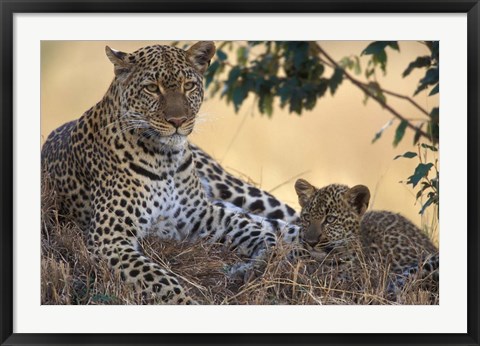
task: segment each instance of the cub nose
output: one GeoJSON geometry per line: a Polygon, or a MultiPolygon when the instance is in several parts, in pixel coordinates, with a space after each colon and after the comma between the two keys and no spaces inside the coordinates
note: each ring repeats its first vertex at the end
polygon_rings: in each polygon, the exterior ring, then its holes
{"type": "Polygon", "coordinates": [[[179,118],[171,118],[166,121],[175,127],[175,128],[179,128],[182,124],[186,122],[187,118],[186,117],[183,117],[179,118]]]}
{"type": "Polygon", "coordinates": [[[323,238],[323,234],[320,224],[319,226],[317,222],[312,222],[308,227],[305,232],[303,238],[304,242],[313,247],[317,245],[323,238]]]}

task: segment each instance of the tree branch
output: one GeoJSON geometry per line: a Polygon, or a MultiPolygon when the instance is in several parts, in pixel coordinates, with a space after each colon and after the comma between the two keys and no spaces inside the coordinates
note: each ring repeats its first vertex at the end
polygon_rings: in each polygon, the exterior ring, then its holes
{"type": "Polygon", "coordinates": [[[425,115],[429,116],[429,113],[422,107],[416,102],[408,96],[399,94],[382,88],[379,89],[384,93],[398,98],[403,99],[409,102],[425,115]]]}
{"type": "MultiPolygon", "coordinates": [[[[335,68],[341,69],[345,77],[353,84],[374,100],[400,120],[406,122],[408,127],[417,132],[423,137],[431,140],[429,135],[424,131],[412,124],[407,119],[377,96],[368,89],[367,85],[351,76],[346,70],[342,67],[332,58],[325,51],[317,42],[316,45],[319,53],[323,55],[331,65],[335,68]]],[[[381,89],[382,91],[393,96],[409,100],[411,103],[424,113],[428,115],[428,112],[427,112],[412,100],[408,97],[381,89]]]]}

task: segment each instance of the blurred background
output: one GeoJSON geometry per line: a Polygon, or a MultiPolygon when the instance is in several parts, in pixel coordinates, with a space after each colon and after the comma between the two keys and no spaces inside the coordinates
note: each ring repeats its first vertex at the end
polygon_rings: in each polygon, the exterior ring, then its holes
{"type": "MultiPolygon", "coordinates": [[[[280,108],[278,102],[274,102],[272,118],[259,113],[254,96],[249,95],[237,112],[219,96],[207,97],[201,108],[196,128],[190,139],[219,161],[226,169],[235,175],[251,181],[298,210],[299,206],[293,186],[296,179],[301,177],[319,187],[332,183],[341,183],[349,185],[364,184],[370,188],[372,195],[370,209],[382,209],[400,212],[421,227],[431,227],[436,211],[431,208],[420,216],[421,201],[416,201],[416,190],[404,183],[419,163],[418,159],[392,159],[408,151],[416,151],[413,141],[413,131],[406,130],[404,138],[396,148],[392,145],[397,124],[386,129],[380,139],[372,144],[375,134],[392,118],[391,114],[371,99],[363,105],[364,93],[345,79],[333,97],[327,92],[317,103],[313,110],[303,112],[301,116],[280,108]]],[[[171,44],[171,42],[147,41],[41,41],[41,83],[42,145],[50,132],[61,124],[76,118],[102,98],[113,77],[113,67],[105,55],[105,45],[118,50],[130,52],[146,45],[157,44],[171,44]]],[[[429,54],[427,47],[417,42],[399,41],[400,51],[388,51],[387,75],[380,74],[376,77],[383,88],[411,97],[425,71],[415,70],[406,78],[402,78],[402,72],[416,57],[429,54]]],[[[346,56],[359,55],[369,43],[365,41],[321,41],[321,45],[326,52],[337,61],[346,56]]],[[[387,103],[412,120],[424,116],[409,103],[401,99],[389,98],[387,103]]],[[[427,97],[428,93],[421,93],[413,98],[422,108],[429,109],[438,105],[438,97],[427,97]]],[[[182,42],[179,46],[188,45],[195,42],[182,42]]],[[[367,58],[363,56],[361,63],[366,64],[367,58]]]]}

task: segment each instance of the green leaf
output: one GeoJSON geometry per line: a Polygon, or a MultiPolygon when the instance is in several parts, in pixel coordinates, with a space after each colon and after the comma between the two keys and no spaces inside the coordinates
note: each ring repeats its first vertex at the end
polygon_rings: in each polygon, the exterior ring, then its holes
{"type": "Polygon", "coordinates": [[[314,109],[315,105],[316,105],[317,99],[315,95],[313,94],[308,94],[306,99],[304,103],[304,105],[305,109],[310,110],[314,109]]]}
{"type": "Polygon", "coordinates": [[[317,99],[316,92],[316,87],[313,83],[309,82],[305,82],[303,85],[302,90],[303,97],[304,99],[303,103],[303,107],[308,110],[310,110],[314,108],[316,104],[317,99]]]}
{"type": "Polygon", "coordinates": [[[273,99],[274,99],[273,95],[269,94],[262,94],[259,99],[259,107],[261,114],[265,113],[269,116],[271,116],[273,112],[273,99]]]}
{"type": "Polygon", "coordinates": [[[439,57],[439,41],[425,41],[425,42],[430,50],[431,52],[432,58],[436,60],[438,63],[439,57]]]}
{"type": "Polygon", "coordinates": [[[220,65],[219,61],[214,61],[209,67],[205,75],[205,87],[208,88],[212,81],[220,65]]]}
{"type": "Polygon", "coordinates": [[[437,107],[433,107],[430,113],[431,121],[428,123],[427,132],[430,136],[431,134],[434,143],[438,142],[439,136],[439,108],[437,107]]]}
{"type": "Polygon", "coordinates": [[[434,67],[433,67],[428,70],[427,71],[424,77],[420,80],[419,85],[416,90],[414,94],[414,96],[418,94],[420,92],[426,89],[429,85],[433,85],[438,83],[439,79],[439,72],[438,68],[434,67]]]}
{"type": "Polygon", "coordinates": [[[217,56],[220,61],[225,61],[227,58],[227,54],[222,50],[218,49],[216,53],[217,56]]]}
{"type": "Polygon", "coordinates": [[[248,58],[248,51],[246,47],[242,46],[237,49],[237,61],[239,65],[241,65],[245,66],[248,58]]]}
{"type": "Polygon", "coordinates": [[[373,60],[376,64],[380,64],[380,66],[382,70],[385,74],[386,70],[386,68],[387,56],[385,51],[383,50],[377,54],[373,55],[372,61],[373,60]]]}
{"type": "Polygon", "coordinates": [[[395,146],[396,147],[402,139],[405,133],[405,131],[408,125],[408,122],[404,120],[399,124],[399,125],[396,130],[394,139],[393,146],[395,146]]]}
{"type": "Polygon", "coordinates": [[[419,213],[423,215],[424,211],[425,213],[426,208],[430,206],[430,205],[436,201],[436,200],[435,196],[430,196],[432,197],[429,197],[427,201],[423,205],[419,213]]]}
{"type": "Polygon", "coordinates": [[[432,187],[438,191],[439,187],[439,178],[438,174],[439,174],[437,171],[437,176],[435,178],[431,179],[432,187]]]}
{"type": "Polygon", "coordinates": [[[295,42],[294,46],[289,49],[294,49],[294,55],[293,60],[295,69],[300,70],[303,64],[307,62],[308,58],[308,50],[309,46],[308,42],[302,42],[304,41],[300,42],[295,42]]]}
{"type": "Polygon", "coordinates": [[[430,187],[429,185],[423,185],[421,189],[417,192],[416,196],[416,200],[418,200],[423,195],[424,191],[430,187]]]}
{"type": "Polygon", "coordinates": [[[229,75],[227,81],[227,83],[229,86],[234,84],[242,72],[242,68],[238,66],[235,66],[230,70],[229,75]]]}
{"type": "Polygon", "coordinates": [[[303,94],[301,90],[297,88],[298,89],[293,89],[289,102],[290,104],[289,110],[290,112],[294,112],[300,115],[302,112],[302,100],[304,95],[303,94]]]}
{"type": "MultiPolygon", "coordinates": [[[[372,55],[372,60],[375,65],[379,64],[384,74],[386,73],[386,69],[387,55],[385,49],[387,46],[395,50],[399,51],[398,41],[375,41],[367,46],[362,52],[361,55],[372,55]]],[[[367,79],[371,73],[367,72],[367,79]]]]}
{"type": "Polygon", "coordinates": [[[286,103],[290,97],[292,90],[291,80],[287,80],[286,82],[282,83],[277,92],[277,96],[278,94],[280,97],[281,107],[283,107],[286,103]]]}
{"type": "Polygon", "coordinates": [[[424,124],[420,124],[420,125],[415,132],[415,135],[413,137],[413,143],[414,145],[417,144],[420,139],[420,138],[422,135],[423,134],[419,131],[422,129],[423,125],[424,124]]]}
{"type": "Polygon", "coordinates": [[[354,66],[354,61],[348,57],[345,57],[340,60],[339,65],[344,68],[352,69],[354,66]]]}
{"type": "Polygon", "coordinates": [[[234,89],[233,92],[232,96],[232,100],[234,104],[235,112],[239,112],[238,111],[241,105],[245,99],[248,95],[248,90],[244,85],[240,85],[234,89]]]}
{"type": "Polygon", "coordinates": [[[372,81],[368,83],[367,87],[371,94],[376,97],[381,101],[382,105],[386,103],[386,98],[378,82],[376,82],[372,81]]]}
{"type": "Polygon", "coordinates": [[[371,43],[362,51],[361,55],[376,55],[382,52],[384,52],[385,48],[389,45],[395,41],[376,41],[371,43]]]}
{"type": "Polygon", "coordinates": [[[434,88],[430,91],[429,96],[435,95],[435,94],[439,93],[439,83],[437,83],[434,88]]]}
{"type": "Polygon", "coordinates": [[[360,60],[358,56],[355,56],[354,71],[354,72],[356,75],[360,75],[362,71],[361,68],[360,60]]]}
{"type": "Polygon", "coordinates": [[[334,73],[330,79],[329,84],[331,95],[334,95],[339,85],[342,83],[343,79],[343,70],[340,68],[336,68],[334,72],[334,73]]]}
{"type": "Polygon", "coordinates": [[[329,84],[329,80],[325,78],[321,78],[317,81],[319,82],[315,84],[315,89],[317,97],[320,98],[324,95],[328,88],[329,84]]]}
{"type": "Polygon", "coordinates": [[[325,69],[324,65],[320,63],[316,63],[318,64],[314,65],[313,70],[311,74],[311,78],[309,79],[316,79],[320,78],[323,74],[325,69]]]}
{"type": "Polygon", "coordinates": [[[265,43],[266,43],[268,42],[262,41],[248,41],[248,44],[253,47],[254,46],[259,45],[265,43]]]}
{"type": "Polygon", "coordinates": [[[418,155],[414,152],[408,151],[401,155],[398,155],[393,159],[396,160],[399,158],[409,158],[409,159],[417,156],[418,155]]]}
{"type": "Polygon", "coordinates": [[[427,85],[432,85],[439,82],[439,70],[437,67],[433,67],[428,70],[427,71],[424,77],[420,81],[420,83],[429,84],[427,85]]]}
{"type": "Polygon", "coordinates": [[[422,57],[417,57],[415,61],[411,62],[402,74],[402,77],[405,77],[409,75],[415,68],[430,67],[431,63],[431,59],[430,56],[420,56],[422,57]]]}
{"type": "Polygon", "coordinates": [[[400,51],[400,49],[397,41],[386,41],[388,42],[388,46],[393,49],[399,51],[400,51]]]}
{"type": "Polygon", "coordinates": [[[382,135],[385,130],[393,124],[394,120],[392,119],[391,119],[377,132],[372,140],[372,144],[376,142],[382,135]]]}
{"type": "Polygon", "coordinates": [[[436,147],[423,143],[422,142],[421,147],[426,149],[430,149],[430,150],[435,152],[439,150],[436,147]]]}
{"type": "Polygon", "coordinates": [[[431,121],[435,123],[438,123],[439,119],[439,107],[433,107],[429,114],[431,118],[431,121]]]}
{"type": "Polygon", "coordinates": [[[367,68],[365,72],[365,75],[367,79],[375,73],[375,69],[373,68],[369,69],[367,68]]]}
{"type": "Polygon", "coordinates": [[[415,187],[421,179],[428,175],[428,173],[433,165],[432,163],[424,164],[425,163],[420,163],[416,168],[414,174],[408,178],[407,183],[408,184],[412,184],[414,188],[415,187]]]}

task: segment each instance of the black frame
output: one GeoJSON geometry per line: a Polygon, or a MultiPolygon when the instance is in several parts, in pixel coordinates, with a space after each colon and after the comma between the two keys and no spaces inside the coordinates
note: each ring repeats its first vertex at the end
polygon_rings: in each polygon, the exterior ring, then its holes
{"type": "Polygon", "coordinates": [[[0,184],[0,235],[1,257],[0,274],[1,279],[0,306],[0,340],[3,345],[57,344],[96,345],[118,344],[129,345],[157,344],[161,345],[188,344],[264,344],[326,344],[336,345],[359,344],[398,344],[479,345],[479,247],[480,213],[478,213],[479,185],[479,115],[479,57],[480,7],[479,0],[408,0],[398,1],[376,0],[276,0],[235,0],[231,1],[211,0],[138,0],[79,0],[72,2],[65,0],[0,0],[1,30],[0,54],[1,106],[0,126],[1,160],[2,165],[0,184]],[[129,12],[134,13],[164,13],[183,12],[198,13],[247,12],[268,13],[275,12],[304,13],[318,12],[329,13],[339,12],[358,13],[406,13],[410,12],[427,13],[455,12],[468,14],[468,163],[468,221],[468,295],[467,324],[468,332],[464,334],[236,334],[164,334],[160,336],[155,334],[13,334],[13,205],[13,110],[13,14],[18,13],[84,13],[88,12],[111,13],[129,12]]]}

